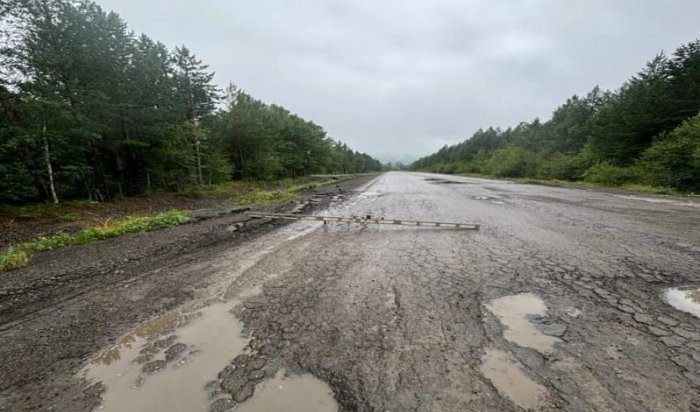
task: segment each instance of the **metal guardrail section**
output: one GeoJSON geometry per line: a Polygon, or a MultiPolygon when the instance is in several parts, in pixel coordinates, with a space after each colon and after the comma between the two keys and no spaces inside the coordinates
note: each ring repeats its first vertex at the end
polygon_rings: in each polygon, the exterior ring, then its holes
{"type": "Polygon", "coordinates": [[[282,219],[287,220],[307,220],[312,221],[335,222],[357,223],[368,224],[381,224],[396,225],[430,227],[452,228],[466,230],[479,230],[481,225],[474,223],[460,223],[444,222],[390,219],[368,219],[361,217],[322,216],[295,214],[267,213],[258,212],[246,212],[247,215],[256,218],[282,219]]]}

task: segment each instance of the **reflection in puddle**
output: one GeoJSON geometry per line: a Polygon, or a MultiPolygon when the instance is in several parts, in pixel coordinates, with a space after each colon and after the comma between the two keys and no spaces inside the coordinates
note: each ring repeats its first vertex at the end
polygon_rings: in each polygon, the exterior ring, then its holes
{"type": "Polygon", "coordinates": [[[668,288],[665,293],[665,298],[668,303],[676,308],[676,309],[687,312],[697,317],[700,317],[700,287],[684,287],[680,288],[668,288]]]}
{"type": "Polygon", "coordinates": [[[525,409],[535,408],[542,405],[546,395],[546,389],[541,385],[535,382],[527,376],[509,356],[506,352],[495,349],[487,349],[482,358],[481,373],[491,381],[498,391],[506,396],[516,404],[525,409]]]}
{"type": "Polygon", "coordinates": [[[280,370],[274,378],[259,385],[253,397],[239,405],[234,411],[239,412],[274,412],[278,411],[299,412],[330,412],[337,411],[338,407],[333,397],[331,388],[324,382],[310,375],[284,377],[284,372],[280,370]]]}
{"type": "Polygon", "coordinates": [[[553,344],[560,341],[558,338],[546,335],[539,331],[527,318],[528,315],[546,315],[547,308],[543,301],[535,295],[530,293],[507,296],[492,300],[486,307],[494,314],[498,317],[501,322],[505,327],[504,334],[504,338],[523,347],[528,347],[539,351],[543,353],[551,352],[553,344]]]}
{"type": "Polygon", "coordinates": [[[247,342],[241,335],[241,326],[238,321],[229,311],[234,304],[218,303],[200,310],[197,314],[182,316],[171,314],[146,322],[120,340],[118,344],[103,353],[84,369],[87,380],[102,381],[106,388],[100,410],[111,411],[140,411],[151,410],[184,411],[207,410],[208,400],[205,385],[214,378],[229,359],[242,352],[247,342]]]}
{"type": "Polygon", "coordinates": [[[93,364],[102,364],[108,366],[121,358],[121,352],[126,349],[131,349],[137,338],[149,340],[157,336],[174,327],[178,321],[178,317],[174,314],[166,314],[166,315],[144,322],[131,333],[121,338],[117,344],[101,353],[97,358],[92,361],[93,364]]]}

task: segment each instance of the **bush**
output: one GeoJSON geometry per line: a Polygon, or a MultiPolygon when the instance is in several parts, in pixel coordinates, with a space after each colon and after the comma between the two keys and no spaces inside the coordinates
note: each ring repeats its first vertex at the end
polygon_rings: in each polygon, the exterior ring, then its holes
{"type": "Polygon", "coordinates": [[[513,147],[496,150],[490,158],[485,163],[485,173],[500,177],[517,177],[536,176],[539,164],[537,154],[524,149],[513,147]]]}
{"type": "Polygon", "coordinates": [[[546,179],[552,179],[573,181],[580,180],[589,165],[583,156],[575,155],[567,155],[560,153],[555,153],[547,158],[543,158],[540,167],[540,177],[546,179]]]}
{"type": "Polygon", "coordinates": [[[673,187],[684,190],[700,190],[700,115],[698,115],[673,130],[668,138],[656,142],[643,153],[637,164],[642,172],[642,178],[644,182],[653,186],[673,187]]]}
{"type": "Polygon", "coordinates": [[[12,270],[21,268],[27,265],[30,258],[30,253],[24,250],[15,247],[11,247],[1,254],[0,255],[0,272],[12,270]]]}
{"type": "Polygon", "coordinates": [[[612,165],[606,162],[601,162],[590,167],[583,175],[584,181],[591,183],[614,187],[623,185],[637,180],[638,174],[634,169],[627,167],[621,167],[612,165]]]}

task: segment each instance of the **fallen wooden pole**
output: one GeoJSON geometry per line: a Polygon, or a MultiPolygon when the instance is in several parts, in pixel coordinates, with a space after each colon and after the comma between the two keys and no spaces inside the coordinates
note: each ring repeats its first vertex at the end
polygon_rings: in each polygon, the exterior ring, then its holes
{"type": "Polygon", "coordinates": [[[384,218],[380,219],[367,219],[363,217],[351,216],[353,217],[327,216],[306,215],[298,214],[266,213],[262,212],[246,212],[247,215],[256,218],[282,219],[287,220],[302,220],[332,222],[359,223],[366,224],[381,224],[396,225],[413,226],[430,227],[453,228],[467,230],[479,230],[480,225],[475,223],[460,223],[444,222],[389,219],[384,218]]]}

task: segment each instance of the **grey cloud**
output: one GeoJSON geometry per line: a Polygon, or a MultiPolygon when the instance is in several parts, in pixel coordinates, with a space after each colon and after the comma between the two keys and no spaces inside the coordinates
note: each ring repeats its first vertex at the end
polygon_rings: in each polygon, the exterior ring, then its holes
{"type": "Polygon", "coordinates": [[[359,150],[388,157],[419,156],[468,137],[479,127],[511,125],[537,117],[545,118],[570,95],[585,93],[597,84],[604,88],[616,88],[662,48],[670,52],[677,46],[700,36],[697,26],[700,2],[687,0],[659,2],[628,0],[597,0],[579,1],[543,0],[400,1],[338,0],[280,1],[203,0],[196,3],[184,0],[97,0],[104,8],[118,11],[135,31],[146,33],[172,47],[185,43],[211,66],[221,87],[232,81],[264,101],[279,104],[325,127],[331,136],[343,140],[359,150]]]}

